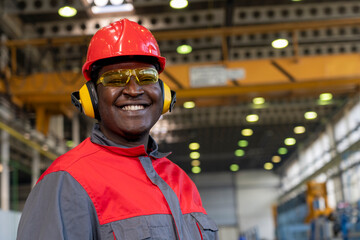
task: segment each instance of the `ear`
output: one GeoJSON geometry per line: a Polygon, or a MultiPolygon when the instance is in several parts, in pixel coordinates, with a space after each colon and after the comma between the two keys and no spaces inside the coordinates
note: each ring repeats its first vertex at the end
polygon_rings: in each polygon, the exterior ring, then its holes
{"type": "Polygon", "coordinates": [[[175,91],[170,90],[170,89],[163,81],[159,79],[159,83],[162,91],[163,101],[163,107],[162,114],[164,114],[169,111],[171,112],[175,104],[176,100],[176,95],[175,91]]]}
{"type": "Polygon", "coordinates": [[[92,81],[88,81],[87,83],[82,86],[78,92],[73,92],[71,95],[72,102],[75,106],[76,107],[87,116],[93,118],[100,120],[100,117],[98,109],[98,99],[95,85],[92,81]]]}

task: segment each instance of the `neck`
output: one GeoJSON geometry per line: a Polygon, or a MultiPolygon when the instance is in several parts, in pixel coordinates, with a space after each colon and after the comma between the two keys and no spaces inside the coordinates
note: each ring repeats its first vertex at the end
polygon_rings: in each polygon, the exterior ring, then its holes
{"type": "Polygon", "coordinates": [[[136,136],[127,136],[127,145],[124,144],[124,146],[133,147],[144,145],[146,151],[147,150],[149,137],[149,134],[144,135],[146,136],[140,136],[142,137],[136,136]]]}
{"type": "Polygon", "coordinates": [[[148,145],[149,136],[149,132],[146,132],[141,134],[137,134],[123,133],[121,134],[109,131],[108,132],[106,128],[103,128],[100,124],[100,129],[104,136],[113,142],[120,145],[127,147],[135,147],[139,146],[144,145],[145,149],[147,149],[148,145]]]}

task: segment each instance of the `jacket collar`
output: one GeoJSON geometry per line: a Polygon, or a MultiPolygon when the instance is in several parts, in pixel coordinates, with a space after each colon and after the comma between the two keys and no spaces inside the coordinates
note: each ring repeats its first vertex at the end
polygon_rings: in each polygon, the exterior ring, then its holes
{"type": "Polygon", "coordinates": [[[134,147],[127,147],[116,143],[107,138],[101,131],[98,123],[95,123],[92,132],[90,139],[93,143],[104,146],[108,149],[119,154],[127,156],[150,156],[156,158],[160,158],[168,156],[171,152],[166,153],[162,153],[158,151],[158,145],[154,139],[150,136],[149,137],[147,152],[144,145],[142,145],[134,147]]]}

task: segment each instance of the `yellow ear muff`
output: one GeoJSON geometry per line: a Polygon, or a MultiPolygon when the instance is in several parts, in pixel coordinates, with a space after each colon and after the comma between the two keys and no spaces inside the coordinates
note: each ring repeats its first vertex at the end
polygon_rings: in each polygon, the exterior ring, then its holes
{"type": "Polygon", "coordinates": [[[88,89],[88,85],[86,84],[84,84],[79,91],[80,101],[84,114],[92,118],[95,118],[95,113],[94,108],[90,94],[90,89],[88,89]]]}
{"type": "Polygon", "coordinates": [[[162,81],[163,85],[163,98],[164,102],[163,103],[163,107],[162,114],[167,113],[165,112],[169,111],[172,100],[172,97],[170,88],[163,82],[162,81]]]}

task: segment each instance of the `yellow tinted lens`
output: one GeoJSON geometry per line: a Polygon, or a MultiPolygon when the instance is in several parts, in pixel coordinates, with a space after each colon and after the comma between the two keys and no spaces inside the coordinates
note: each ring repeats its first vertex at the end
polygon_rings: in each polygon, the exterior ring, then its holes
{"type": "Polygon", "coordinates": [[[121,86],[125,86],[129,77],[129,70],[112,70],[114,71],[109,71],[103,74],[100,78],[98,82],[99,84],[100,82],[105,86],[112,86],[116,87],[121,86]]]}
{"type": "Polygon", "coordinates": [[[152,68],[148,68],[144,69],[135,69],[136,75],[138,79],[140,85],[152,84],[157,82],[158,80],[158,74],[157,70],[156,70],[152,68]]]}
{"type": "Polygon", "coordinates": [[[97,84],[101,83],[105,86],[111,86],[116,87],[125,86],[127,83],[131,75],[136,76],[139,85],[143,85],[155,83],[158,81],[158,71],[152,68],[141,68],[139,69],[123,69],[113,70],[106,72],[101,76],[97,82],[97,84]]]}

